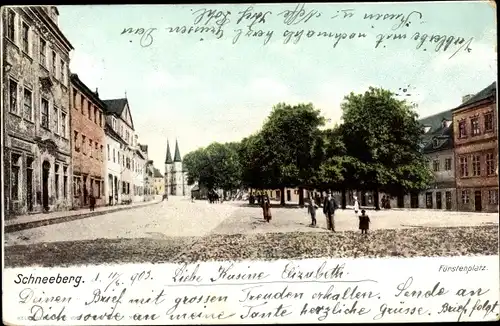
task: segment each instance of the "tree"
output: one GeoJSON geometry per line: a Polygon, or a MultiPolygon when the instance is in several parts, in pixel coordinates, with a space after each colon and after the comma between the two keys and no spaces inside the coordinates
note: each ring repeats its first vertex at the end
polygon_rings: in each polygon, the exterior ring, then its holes
{"type": "Polygon", "coordinates": [[[344,159],[351,170],[347,175],[351,175],[357,189],[369,189],[375,192],[376,209],[380,209],[378,197],[379,191],[383,191],[391,195],[424,189],[430,181],[432,176],[419,146],[422,130],[417,115],[409,105],[404,101],[397,100],[392,92],[379,88],[370,87],[364,94],[356,94],[352,93],[345,97],[341,106],[343,113],[342,117],[344,121],[342,128],[343,139],[346,146],[346,155],[344,159]]]}
{"type": "Polygon", "coordinates": [[[303,205],[303,193],[302,189],[305,185],[309,184],[314,176],[314,170],[311,165],[314,152],[314,146],[320,137],[319,127],[324,125],[324,119],[311,103],[291,106],[284,103],[279,103],[273,107],[272,111],[255,141],[254,145],[259,145],[260,154],[260,177],[264,179],[267,187],[274,189],[279,188],[281,195],[281,205],[285,204],[284,187],[299,187],[299,204],[303,205]]]}

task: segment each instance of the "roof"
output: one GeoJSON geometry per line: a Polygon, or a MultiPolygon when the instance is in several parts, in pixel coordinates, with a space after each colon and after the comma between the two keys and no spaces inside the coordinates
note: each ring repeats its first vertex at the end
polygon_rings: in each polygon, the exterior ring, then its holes
{"type": "Polygon", "coordinates": [[[424,146],[422,151],[425,153],[433,152],[451,148],[453,145],[453,124],[451,123],[447,126],[442,122],[445,120],[450,122],[452,121],[452,110],[448,110],[420,119],[419,121],[423,127],[431,127],[428,131],[423,134],[422,141],[424,146]],[[434,143],[434,139],[437,139],[437,147],[434,143]]]}
{"type": "Polygon", "coordinates": [[[169,164],[173,163],[173,161],[171,155],[170,148],[168,140],[167,141],[167,150],[165,164],[169,164]]]}
{"type": "Polygon", "coordinates": [[[179,149],[177,140],[176,139],[175,151],[174,158],[174,162],[180,162],[182,161],[179,149]]]}
{"type": "Polygon", "coordinates": [[[97,104],[102,110],[106,110],[106,104],[100,99],[96,93],[89,89],[87,85],[79,78],[78,74],[74,73],[70,73],[70,80],[74,87],[75,86],[88,97],[92,99],[93,103],[93,104],[97,104]]]}
{"type": "Polygon", "coordinates": [[[124,139],[120,137],[120,136],[117,132],[113,130],[112,126],[110,126],[107,122],[105,125],[105,133],[124,145],[128,145],[127,144],[124,139]]]}
{"type": "Polygon", "coordinates": [[[163,178],[163,176],[160,171],[156,168],[154,168],[154,177],[157,178],[163,178]]]}
{"type": "Polygon", "coordinates": [[[139,146],[142,152],[143,151],[145,153],[149,152],[148,151],[148,145],[145,145],[139,144],[139,146]]]}
{"type": "Polygon", "coordinates": [[[486,100],[491,100],[495,101],[496,99],[496,81],[491,84],[476,94],[468,100],[463,103],[454,109],[455,110],[469,106],[480,102],[486,100]]]}
{"type": "Polygon", "coordinates": [[[125,107],[128,102],[126,98],[119,98],[121,99],[116,99],[106,100],[102,101],[104,102],[106,106],[107,112],[111,113],[116,114],[120,117],[125,107]]]}

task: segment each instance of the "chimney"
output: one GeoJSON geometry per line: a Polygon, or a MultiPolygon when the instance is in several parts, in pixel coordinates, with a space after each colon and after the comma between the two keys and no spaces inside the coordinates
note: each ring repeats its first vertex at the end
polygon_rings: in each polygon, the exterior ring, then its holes
{"type": "Polygon", "coordinates": [[[474,94],[468,94],[462,97],[462,103],[464,103],[474,96],[474,94]]]}
{"type": "Polygon", "coordinates": [[[95,93],[98,98],[99,96],[98,89],[96,86],[96,90],[95,93]]]}

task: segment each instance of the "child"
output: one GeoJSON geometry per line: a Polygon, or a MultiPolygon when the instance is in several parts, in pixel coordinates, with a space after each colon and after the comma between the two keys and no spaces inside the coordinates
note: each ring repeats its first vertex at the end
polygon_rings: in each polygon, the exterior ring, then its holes
{"type": "Polygon", "coordinates": [[[368,216],[366,215],[365,214],[365,209],[361,210],[362,215],[359,216],[359,229],[361,230],[361,234],[367,234],[369,228],[370,220],[368,216]]]}

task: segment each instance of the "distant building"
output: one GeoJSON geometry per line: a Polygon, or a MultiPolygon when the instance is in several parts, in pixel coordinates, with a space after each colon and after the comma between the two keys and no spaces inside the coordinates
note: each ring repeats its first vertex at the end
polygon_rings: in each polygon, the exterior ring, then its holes
{"type": "Polygon", "coordinates": [[[104,130],[105,124],[105,104],[99,99],[97,91],[93,92],[82,82],[76,74],[71,74],[71,133],[73,137],[72,161],[73,173],[73,207],[83,207],[89,205],[91,195],[95,197],[97,206],[106,205],[107,199],[105,193],[106,160],[104,150],[106,139],[104,130]]]}
{"type": "Polygon", "coordinates": [[[163,195],[165,192],[165,182],[164,177],[161,173],[157,168],[153,168],[153,172],[154,186],[155,195],[163,195]]]}
{"type": "Polygon", "coordinates": [[[133,202],[141,202],[145,200],[145,173],[146,163],[148,159],[147,153],[143,152],[143,148],[138,142],[138,135],[133,136],[134,141],[132,147],[132,157],[131,166],[133,177],[133,196],[132,198],[133,202]]]}
{"type": "Polygon", "coordinates": [[[191,187],[187,186],[187,172],[183,169],[182,160],[179,149],[178,143],[176,140],[174,159],[172,160],[169,143],[167,140],[167,150],[165,164],[165,188],[166,192],[170,195],[177,196],[190,196],[191,187]]]}
{"type": "Polygon", "coordinates": [[[71,156],[69,86],[69,53],[74,48],[58,27],[59,12],[55,6],[20,6],[18,7],[6,7],[2,10],[3,78],[2,82],[3,94],[3,137],[4,205],[6,217],[34,212],[65,210],[71,208],[71,156]]]}
{"type": "Polygon", "coordinates": [[[123,153],[127,147],[127,144],[113,128],[109,122],[106,122],[105,128],[106,144],[106,172],[105,193],[107,197],[107,205],[115,205],[121,203],[122,199],[121,196],[122,190],[122,174],[126,167],[123,158],[123,153]]]}
{"type": "Polygon", "coordinates": [[[498,212],[498,143],[496,89],[496,81],[472,97],[465,98],[463,103],[453,110],[454,137],[457,190],[458,194],[457,198],[459,210],[472,211],[498,212]]]}

